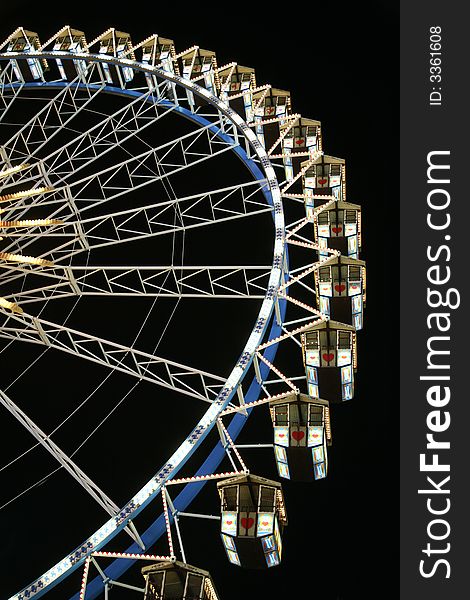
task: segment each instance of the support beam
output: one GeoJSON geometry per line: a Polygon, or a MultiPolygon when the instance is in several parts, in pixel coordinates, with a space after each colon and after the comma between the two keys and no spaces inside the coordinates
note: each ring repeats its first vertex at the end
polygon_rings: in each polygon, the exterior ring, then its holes
{"type": "Polygon", "coordinates": [[[272,266],[199,266],[181,265],[155,266],[66,266],[59,265],[38,268],[33,265],[19,264],[12,270],[13,264],[6,262],[0,262],[0,284],[4,287],[13,283],[18,290],[5,296],[7,299],[25,304],[63,298],[73,296],[102,296],[200,298],[225,299],[252,299],[259,300],[264,298],[272,266]]]}
{"type": "MultiPolygon", "coordinates": [[[[88,206],[78,209],[78,199],[72,200],[79,214],[71,210],[69,202],[65,201],[66,213],[57,208],[51,213],[50,218],[60,218],[63,223],[50,226],[46,229],[36,226],[25,229],[13,228],[8,231],[8,236],[12,241],[4,248],[5,252],[27,253],[26,249],[39,240],[48,242],[49,248],[39,256],[49,258],[56,264],[84,251],[121,244],[125,242],[148,239],[156,236],[167,235],[238,219],[251,217],[272,212],[272,207],[266,204],[261,192],[268,183],[264,179],[244,183],[178,198],[167,199],[151,204],[120,211],[106,210],[106,199],[100,209],[101,215],[85,218],[88,206]],[[81,243],[81,237],[86,239],[86,247],[81,243]],[[175,223],[175,210],[179,216],[175,223]]],[[[128,192],[132,192],[134,188],[129,187],[128,192]]],[[[113,198],[118,197],[121,193],[116,193],[113,198]]],[[[158,176],[154,181],[164,176],[158,176]]]]}
{"type": "Polygon", "coordinates": [[[214,400],[219,390],[225,382],[224,378],[160,357],[140,351],[32,316],[26,313],[17,315],[0,308],[0,338],[46,345],[50,347],[102,365],[106,367],[158,385],[209,403],[214,400]]]}
{"type": "MultiPolygon", "coordinates": [[[[120,510],[118,506],[75,464],[73,460],[58,447],[10,398],[0,389],[0,402],[33,436],[59,463],[87,492],[109,515],[116,516],[120,510]]],[[[132,527],[126,527],[126,532],[130,535],[133,540],[144,548],[141,539],[132,523],[132,527]]]]}

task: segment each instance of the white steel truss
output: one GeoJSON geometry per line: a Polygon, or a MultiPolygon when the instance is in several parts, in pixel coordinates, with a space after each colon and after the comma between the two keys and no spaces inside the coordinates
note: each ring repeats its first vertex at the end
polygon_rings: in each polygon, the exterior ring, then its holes
{"type": "MultiPolygon", "coordinates": [[[[53,442],[50,437],[43,432],[11,399],[4,391],[0,389],[0,402],[33,436],[59,463],[87,492],[106,512],[112,516],[117,516],[120,510],[118,506],[80,469],[76,463],[53,442]]],[[[132,538],[144,549],[144,546],[133,524],[125,529],[132,538]]]]}
{"type": "Polygon", "coordinates": [[[22,91],[24,82],[18,82],[12,63],[8,63],[0,73],[0,90],[4,93],[0,93],[0,123],[2,122],[13,104],[22,91]],[[15,86],[11,85],[15,82],[15,86]]]}
{"type": "MultiPolygon", "coordinates": [[[[62,237],[66,240],[48,251],[53,260],[57,261],[82,251],[74,247],[78,242],[86,249],[112,243],[120,243],[125,240],[181,230],[272,210],[265,202],[255,197],[262,187],[266,185],[266,180],[238,184],[230,187],[116,212],[104,211],[105,205],[110,202],[145,186],[166,179],[171,175],[233,149],[233,143],[216,141],[216,135],[208,127],[200,131],[182,137],[158,148],[153,148],[136,157],[133,157],[63,188],[53,191],[65,193],[68,198],[61,201],[58,208],[54,207],[48,218],[62,219],[65,224],[48,228],[44,233],[37,226],[21,232],[9,231],[8,235],[14,240],[4,249],[8,252],[20,253],[42,235],[62,237]],[[206,147],[206,152],[190,150],[195,142],[202,139],[206,147]],[[99,216],[85,218],[93,209],[101,211],[99,216]],[[175,208],[180,222],[175,225],[175,208]],[[63,232],[69,226],[73,232],[63,232]],[[184,209],[179,206],[183,203],[187,203],[184,209]],[[92,242],[87,239],[93,233],[92,242]]],[[[33,203],[40,203],[42,195],[33,197],[33,203]]],[[[21,213],[14,218],[22,217],[21,213]]]]}
{"type": "MultiPolygon", "coordinates": [[[[29,141],[17,133],[25,147],[23,160],[32,165],[38,160],[47,166],[48,175],[54,182],[55,188],[65,184],[72,174],[74,175],[117,148],[130,139],[136,137],[143,143],[139,136],[147,127],[155,124],[174,110],[175,106],[150,101],[150,92],[133,100],[110,115],[106,115],[96,124],[78,135],[72,130],[74,137],[69,141],[45,156],[41,155],[37,156],[39,152],[48,142],[52,140],[56,132],[48,135],[47,139],[36,148],[36,144],[29,141]]],[[[25,171],[18,177],[10,181],[9,185],[28,181],[29,172],[25,171]]],[[[73,119],[79,112],[87,107],[88,102],[79,105],[69,118],[73,119]]],[[[4,146],[4,152],[8,157],[12,151],[7,142],[4,146]]],[[[40,126],[41,131],[48,130],[47,121],[35,126],[40,126]]],[[[88,101],[92,100],[101,92],[102,88],[98,88],[88,101]]],[[[56,107],[56,112],[62,107],[56,107]]],[[[101,115],[95,111],[87,111],[95,113],[101,115]]],[[[8,189],[8,184],[3,187],[8,189]]],[[[63,130],[59,128],[57,132],[63,130]]]]}
{"type": "MultiPolygon", "coordinates": [[[[72,120],[77,118],[98,96],[105,87],[105,82],[92,88],[78,85],[80,77],[77,78],[64,87],[50,100],[26,123],[8,140],[4,142],[3,146],[10,159],[29,163],[55,136],[69,126],[72,120]]],[[[91,72],[96,67],[89,64],[88,68],[91,72]]]]}
{"type": "Polygon", "coordinates": [[[0,275],[0,281],[3,285],[16,279],[20,290],[4,297],[11,301],[20,302],[24,304],[74,296],[132,296],[194,298],[240,298],[263,299],[266,292],[271,266],[190,266],[186,265],[158,266],[66,266],[57,265],[35,269],[31,266],[16,266],[14,277],[4,278],[0,275]],[[27,284],[31,282],[33,275],[38,286],[28,289],[27,284]]]}
{"type": "Polygon", "coordinates": [[[44,345],[127,374],[132,376],[207,402],[212,402],[216,396],[225,379],[207,372],[200,370],[119,344],[32,316],[26,313],[19,315],[0,309],[0,337],[6,339],[44,345]]]}
{"type": "MultiPolygon", "coordinates": [[[[220,222],[272,212],[272,208],[259,196],[259,192],[267,185],[266,180],[245,183],[179,198],[172,199],[121,211],[109,212],[99,216],[67,221],[67,216],[58,211],[53,211],[54,219],[59,214],[64,223],[43,228],[37,226],[26,229],[10,227],[7,234],[12,240],[5,248],[5,252],[18,252],[23,251],[40,238],[46,237],[55,245],[41,256],[51,255],[53,261],[60,262],[82,251],[155,236],[169,234],[202,226],[213,225],[220,222]],[[85,247],[75,247],[82,237],[85,241],[85,247]],[[175,224],[175,209],[178,217],[175,224]]],[[[122,193],[116,193],[102,202],[118,197],[122,193]]],[[[82,199],[76,197],[73,202],[77,206],[82,199]]],[[[81,214],[92,206],[88,206],[80,210],[81,214]]],[[[162,178],[157,176],[153,181],[162,178]]]]}

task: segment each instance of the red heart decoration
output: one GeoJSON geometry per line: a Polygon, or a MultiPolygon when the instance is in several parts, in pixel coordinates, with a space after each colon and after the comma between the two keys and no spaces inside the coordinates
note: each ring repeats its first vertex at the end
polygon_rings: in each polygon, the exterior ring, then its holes
{"type": "Polygon", "coordinates": [[[230,520],[231,521],[226,521],[227,526],[228,525],[230,525],[234,522],[230,520]]]}
{"type": "Polygon", "coordinates": [[[269,523],[268,521],[263,521],[261,524],[266,527],[269,523]]]}
{"type": "Polygon", "coordinates": [[[328,179],[326,178],[321,178],[323,179],[318,179],[318,184],[321,185],[325,185],[323,184],[327,183],[328,179]]]}
{"type": "Polygon", "coordinates": [[[304,144],[304,140],[303,138],[299,138],[295,143],[300,146],[300,145],[304,144]]]}
{"type": "Polygon", "coordinates": [[[312,437],[315,438],[319,437],[319,434],[314,433],[312,437]]]}
{"type": "Polygon", "coordinates": [[[249,529],[253,526],[254,522],[254,519],[252,518],[242,518],[241,521],[242,528],[249,529]]]}
{"type": "Polygon", "coordinates": [[[293,431],[292,433],[292,437],[297,441],[299,441],[303,439],[305,434],[303,431],[293,431]]]}
{"type": "Polygon", "coordinates": [[[335,290],[340,293],[341,293],[345,290],[346,286],[343,284],[339,284],[335,285],[335,290]]]}
{"type": "Polygon", "coordinates": [[[332,227],[332,231],[336,234],[337,234],[342,231],[342,226],[338,226],[336,227],[332,227]]]}
{"type": "Polygon", "coordinates": [[[285,434],[278,434],[278,435],[280,438],[285,437],[285,434]]]}
{"type": "Polygon", "coordinates": [[[351,285],[352,290],[353,289],[357,289],[359,287],[356,285],[351,285]]]}
{"type": "Polygon", "coordinates": [[[334,354],[332,353],[326,354],[326,353],[322,355],[322,357],[326,362],[330,362],[334,358],[334,354]]]}

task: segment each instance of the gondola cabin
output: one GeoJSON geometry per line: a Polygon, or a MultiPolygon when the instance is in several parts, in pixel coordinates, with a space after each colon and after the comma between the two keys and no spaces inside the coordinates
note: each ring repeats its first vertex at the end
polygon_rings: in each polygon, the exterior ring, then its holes
{"type": "MultiPolygon", "coordinates": [[[[180,57],[181,65],[180,70],[184,79],[192,80],[199,85],[206,88],[213,95],[217,94],[216,84],[217,64],[215,52],[196,47],[184,54],[180,57]]],[[[201,105],[205,102],[198,97],[194,98],[196,105],[201,105]]],[[[189,103],[194,104],[194,102],[189,103]]]]}
{"type": "Polygon", "coordinates": [[[301,169],[307,167],[302,179],[302,184],[307,213],[312,209],[325,202],[322,198],[316,198],[316,196],[326,196],[333,197],[338,201],[346,201],[345,195],[346,191],[345,182],[345,160],[327,155],[320,155],[313,163],[308,166],[309,160],[301,162],[301,169]]]}
{"type": "MultiPolygon", "coordinates": [[[[68,27],[55,38],[54,43],[53,50],[57,51],[75,53],[87,52],[87,46],[84,32],[68,27]]],[[[72,81],[79,75],[84,77],[87,70],[86,62],[82,60],[62,60],[58,58],[55,60],[61,79],[72,81]]]]}
{"type": "Polygon", "coordinates": [[[315,324],[301,334],[301,339],[304,364],[306,371],[308,393],[313,399],[322,398],[332,403],[339,403],[353,398],[355,385],[355,375],[357,367],[357,345],[355,328],[348,324],[327,320],[315,324]]]}
{"type": "MultiPolygon", "coordinates": [[[[294,175],[299,172],[303,165],[311,159],[316,151],[321,151],[322,145],[321,125],[320,121],[304,118],[300,118],[292,127],[292,123],[286,122],[280,132],[285,134],[282,141],[282,151],[286,180],[289,181],[293,179],[294,175]]],[[[300,179],[298,186],[303,182],[300,179]]],[[[318,164],[321,165],[321,157],[318,164]]]]}
{"type": "MultiPolygon", "coordinates": [[[[211,94],[215,95],[217,91],[216,85],[217,65],[215,52],[201,49],[196,47],[183,54],[180,58],[180,70],[184,79],[190,80],[207,89],[211,94]]],[[[206,100],[196,95],[191,90],[186,90],[188,101],[192,109],[196,106],[201,106],[205,104],[206,100]]]]}
{"type": "Polygon", "coordinates": [[[293,393],[286,397],[270,402],[270,409],[274,430],[274,443],[275,457],[278,470],[280,476],[295,481],[310,481],[326,478],[328,466],[327,448],[332,442],[329,406],[328,401],[317,398],[313,399],[307,395],[293,393]]]}
{"type": "MultiPolygon", "coordinates": [[[[111,56],[118,58],[121,57],[135,60],[135,55],[132,49],[132,42],[130,34],[112,29],[101,36],[99,40],[99,53],[111,56]]],[[[133,69],[129,67],[122,67],[105,62],[100,64],[103,69],[105,80],[109,85],[118,87],[125,88],[127,83],[133,80],[135,74],[133,69]]]]}
{"type": "Polygon", "coordinates": [[[253,91],[256,87],[256,81],[255,70],[249,67],[245,67],[235,64],[230,65],[218,71],[220,90],[220,98],[229,104],[231,108],[237,112],[244,119],[250,123],[253,119],[253,91]]]}
{"type": "MultiPolygon", "coordinates": [[[[144,41],[140,49],[141,53],[141,60],[143,64],[152,67],[157,67],[166,73],[175,74],[175,65],[173,58],[176,54],[174,41],[167,38],[163,38],[157,35],[153,35],[144,41]]],[[[159,83],[162,84],[162,80],[150,73],[145,73],[145,78],[150,91],[157,90],[159,83]]],[[[175,98],[175,87],[171,86],[171,90],[166,92],[170,98],[175,98]]]]}
{"type": "Polygon", "coordinates": [[[356,259],[359,258],[362,243],[361,226],[361,209],[360,205],[339,201],[337,201],[323,209],[313,219],[313,206],[306,205],[307,216],[314,221],[314,234],[315,240],[320,246],[339,250],[343,256],[356,259]]]}
{"type": "Polygon", "coordinates": [[[280,564],[282,553],[282,537],[283,529],[287,524],[287,520],[281,483],[253,475],[241,475],[226,480],[220,481],[217,485],[220,496],[222,513],[221,524],[221,536],[229,561],[236,565],[248,568],[257,569],[269,568],[280,564]]]}
{"type": "MultiPolygon", "coordinates": [[[[267,91],[265,90],[259,91],[253,94],[254,111],[253,115],[255,126],[255,132],[263,146],[268,151],[280,137],[282,128],[286,119],[291,113],[291,100],[289,91],[272,88],[267,91]]],[[[274,153],[281,153],[282,146],[280,144],[274,153]]]]}
{"type": "MultiPolygon", "coordinates": [[[[167,73],[175,74],[175,66],[173,58],[176,54],[173,40],[155,35],[148,38],[141,46],[141,60],[143,64],[153,67],[158,67],[167,73]]],[[[145,76],[148,86],[151,91],[157,88],[159,82],[162,82],[154,75],[146,72],[145,76]]],[[[169,95],[174,97],[174,93],[170,92],[169,95]]]]}
{"type": "Polygon", "coordinates": [[[317,303],[319,310],[333,320],[343,322],[353,326],[357,331],[363,328],[363,313],[366,295],[366,270],[364,261],[342,256],[331,258],[328,264],[319,268],[314,274],[317,303]]]}
{"type": "Polygon", "coordinates": [[[184,563],[178,562],[165,561],[147,566],[142,569],[142,574],[145,580],[145,587],[144,600],[219,600],[216,590],[211,577],[208,572],[184,563]]]}
{"type": "MultiPolygon", "coordinates": [[[[14,71],[15,75],[19,81],[29,82],[43,79],[43,73],[48,67],[47,61],[43,59],[31,58],[24,60],[18,60],[12,59],[11,64],[14,71]]],[[[27,54],[40,50],[41,46],[39,38],[36,32],[29,31],[19,27],[10,37],[7,48],[7,52],[19,52],[27,54]]]]}

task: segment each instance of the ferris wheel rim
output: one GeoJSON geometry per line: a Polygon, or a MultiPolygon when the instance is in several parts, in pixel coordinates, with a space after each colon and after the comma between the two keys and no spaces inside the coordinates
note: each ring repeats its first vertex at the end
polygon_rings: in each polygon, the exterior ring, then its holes
{"type": "MultiPolygon", "coordinates": [[[[276,209],[273,216],[276,231],[279,227],[285,232],[285,225],[280,192],[275,173],[265,150],[260,146],[256,136],[243,119],[224,102],[193,82],[159,69],[126,59],[86,53],[42,52],[35,52],[28,55],[35,58],[55,58],[93,62],[111,63],[136,70],[150,73],[183,87],[199,96],[224,114],[239,130],[257,156],[265,173],[269,188],[269,192],[262,191],[268,203],[270,197],[272,206],[276,209]],[[271,172],[268,177],[268,168],[271,172]]],[[[207,426],[206,435],[215,424],[218,416],[231,400],[252,362],[254,351],[263,338],[274,311],[274,296],[267,291],[251,333],[241,353],[250,352],[251,359],[243,368],[237,365],[231,371],[218,397],[223,393],[223,401],[219,403],[219,409],[214,411],[215,401],[186,439],[167,462],[167,464],[177,455],[193,433],[211,412],[210,422],[207,426]],[[258,327],[261,319],[264,321],[262,327],[258,327]]],[[[276,255],[285,261],[286,249],[283,235],[281,240],[276,240],[273,252],[273,262],[269,279],[268,289],[278,289],[282,282],[282,268],[274,266],[276,255]]],[[[138,512],[130,512],[112,532],[113,536],[105,538],[92,549],[96,550],[101,548],[123,529],[128,522],[138,512]]],[[[157,495],[162,484],[185,464],[181,461],[168,474],[140,506],[139,513],[157,495]]],[[[0,60],[26,60],[28,56],[21,53],[0,53],[0,60]]],[[[162,467],[152,479],[123,507],[123,511],[166,467],[162,467]]],[[[82,564],[85,559],[85,555],[68,567],[67,574],[82,564]]],[[[49,583],[46,588],[39,590],[34,596],[39,597],[53,587],[49,583]]],[[[108,93],[117,93],[124,95],[132,90],[112,90],[102,90],[108,93]]],[[[190,453],[194,452],[206,436],[202,435],[190,453]]],[[[36,582],[11,598],[19,598],[25,590],[30,589],[36,582]]],[[[259,172],[260,167],[247,157],[259,172]]],[[[54,580],[54,584],[59,582],[66,574],[54,580]]],[[[41,82],[28,87],[41,87],[41,82]]],[[[56,567],[53,567],[42,576],[44,577],[56,567]]],[[[186,461],[191,454],[185,454],[186,461]]],[[[65,558],[56,565],[57,566],[64,562],[65,558]]],[[[239,144],[238,149],[244,152],[239,144]]],[[[72,552],[66,558],[70,559],[72,552]]]]}

